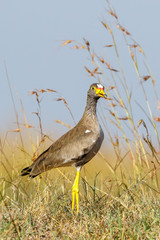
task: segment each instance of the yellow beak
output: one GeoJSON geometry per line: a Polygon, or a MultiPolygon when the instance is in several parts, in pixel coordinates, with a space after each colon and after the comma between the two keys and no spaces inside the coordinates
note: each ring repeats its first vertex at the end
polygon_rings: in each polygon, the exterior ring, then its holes
{"type": "Polygon", "coordinates": [[[104,91],[105,90],[97,88],[96,90],[96,94],[100,96],[101,97],[107,98],[107,96],[104,91]]]}

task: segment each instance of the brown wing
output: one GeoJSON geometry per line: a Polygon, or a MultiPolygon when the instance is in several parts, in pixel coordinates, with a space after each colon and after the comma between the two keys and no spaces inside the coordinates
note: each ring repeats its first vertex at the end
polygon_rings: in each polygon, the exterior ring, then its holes
{"type": "Polygon", "coordinates": [[[65,166],[78,165],[74,163],[82,160],[84,155],[86,157],[93,148],[96,142],[99,138],[99,134],[97,134],[91,131],[90,132],[86,132],[86,127],[81,125],[81,128],[77,127],[72,129],[68,132],[65,134],[53,144],[44,152],[38,157],[30,167],[30,176],[32,177],[36,176],[41,173],[50,169],[58,167],[65,166]]]}

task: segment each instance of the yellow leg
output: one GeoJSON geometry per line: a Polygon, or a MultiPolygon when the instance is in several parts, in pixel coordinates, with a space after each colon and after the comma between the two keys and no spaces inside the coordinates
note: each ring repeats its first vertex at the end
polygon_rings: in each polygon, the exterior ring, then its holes
{"type": "Polygon", "coordinates": [[[78,215],[79,211],[79,182],[80,170],[77,170],[77,174],[73,185],[72,188],[72,212],[73,212],[75,204],[75,200],[76,198],[77,212],[78,215]]]}

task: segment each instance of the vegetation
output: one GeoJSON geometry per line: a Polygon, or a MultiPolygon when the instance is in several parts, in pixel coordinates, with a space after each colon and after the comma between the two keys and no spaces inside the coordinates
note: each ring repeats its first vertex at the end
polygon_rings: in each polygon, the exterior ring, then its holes
{"type": "MultiPolygon", "coordinates": [[[[11,87],[11,93],[16,115],[17,127],[14,131],[18,136],[12,142],[7,135],[0,141],[0,155],[1,159],[0,174],[0,199],[1,203],[0,222],[0,239],[7,239],[160,239],[160,180],[159,176],[160,170],[160,160],[158,151],[160,144],[158,129],[160,119],[153,111],[153,97],[160,111],[160,103],[156,89],[156,83],[148,66],[146,57],[142,48],[128,31],[120,24],[118,16],[108,2],[108,17],[110,16],[114,26],[110,26],[107,21],[103,20],[102,25],[109,41],[105,47],[108,51],[107,56],[102,57],[93,50],[89,41],[85,39],[83,43],[67,40],[63,42],[62,47],[71,43],[75,50],[81,49],[86,51],[90,58],[89,66],[85,67],[89,76],[105,85],[108,96],[107,107],[102,108],[99,114],[110,143],[104,155],[100,152],[97,157],[85,166],[82,171],[80,186],[80,214],[71,213],[71,188],[75,174],[74,169],[56,169],[46,173],[32,180],[20,177],[20,172],[22,168],[36,158],[53,141],[50,137],[45,135],[41,120],[41,95],[51,93],[55,94],[55,90],[47,89],[35,90],[30,93],[36,97],[38,108],[37,115],[39,123],[39,133],[36,132],[28,122],[22,105],[22,111],[24,118],[24,126],[20,125],[11,87]],[[129,53],[128,60],[133,64],[138,81],[138,85],[141,96],[141,102],[137,102],[137,89],[133,88],[127,80],[120,49],[121,40],[117,45],[120,34],[129,53]],[[107,60],[112,54],[115,67],[107,60]],[[137,120],[137,108],[141,114],[141,118],[137,120]],[[24,138],[29,140],[26,145],[24,138]]],[[[71,110],[65,99],[59,95],[57,100],[63,102],[74,120],[71,110]]],[[[70,127],[65,123],[58,121],[60,123],[70,127]]]]}

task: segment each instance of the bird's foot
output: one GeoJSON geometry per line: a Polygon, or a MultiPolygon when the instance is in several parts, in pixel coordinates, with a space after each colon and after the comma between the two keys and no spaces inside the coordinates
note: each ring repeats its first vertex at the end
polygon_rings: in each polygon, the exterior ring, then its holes
{"type": "Polygon", "coordinates": [[[75,200],[76,200],[77,210],[77,216],[79,212],[79,171],[77,171],[77,173],[74,183],[72,187],[72,214],[74,209],[75,204],[75,200]]]}

